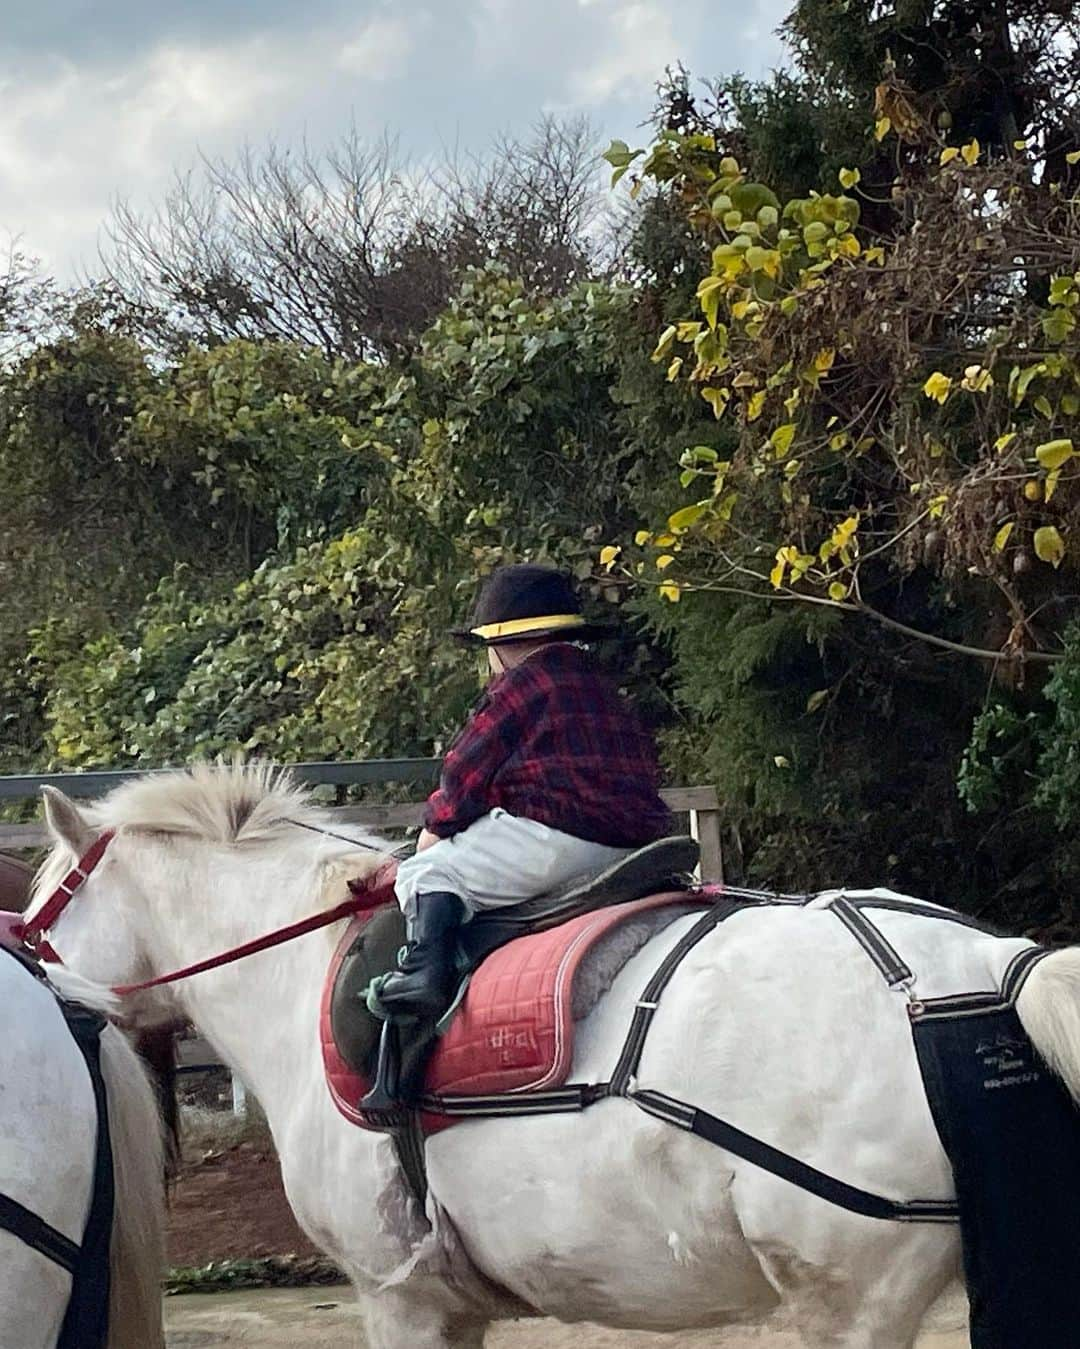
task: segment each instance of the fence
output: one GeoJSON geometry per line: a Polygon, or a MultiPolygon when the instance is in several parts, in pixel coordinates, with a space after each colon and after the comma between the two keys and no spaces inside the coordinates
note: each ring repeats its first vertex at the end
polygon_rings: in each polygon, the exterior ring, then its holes
{"type": "MultiPolygon", "coordinates": [[[[363,786],[394,784],[430,784],[437,776],[440,760],[431,758],[407,758],[403,759],[332,762],[304,762],[285,766],[298,780],[312,785],[363,786]]],[[[722,881],[722,860],[718,798],[713,787],[674,787],[661,793],[672,812],[689,816],[689,831],[701,846],[700,877],[706,881],[722,881]]],[[[167,773],[172,769],[137,771],[99,771],[36,775],[0,776],[0,802],[36,797],[43,785],[54,786],[74,797],[96,797],[125,781],[146,775],[147,771],[167,773]]],[[[403,830],[420,826],[423,812],[422,801],[399,804],[349,804],[331,807],[342,823],[356,823],[375,830],[403,830]]],[[[48,844],[47,830],[40,822],[0,825],[0,851],[40,849],[48,844]]]]}

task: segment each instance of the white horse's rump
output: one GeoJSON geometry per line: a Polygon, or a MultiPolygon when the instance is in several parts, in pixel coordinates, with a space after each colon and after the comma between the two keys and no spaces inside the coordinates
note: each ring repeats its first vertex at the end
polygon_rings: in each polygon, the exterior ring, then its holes
{"type": "MultiPolygon", "coordinates": [[[[16,962],[0,952],[0,1005],[4,1010],[4,1033],[0,1037],[0,1189],[77,1244],[82,1238],[94,1179],[97,1112],[86,1064],[50,991],[16,962]]],[[[163,1218],[162,1153],[156,1102],[138,1060],[119,1032],[109,1027],[101,1037],[101,1066],[108,1099],[116,1191],[112,1240],[109,1349],[155,1349],[162,1344],[160,1289],[163,1218]]],[[[54,1349],[67,1308],[71,1282],[67,1272],[9,1232],[0,1231],[0,1349],[54,1349]]],[[[57,971],[55,983],[65,995],[99,1011],[113,1006],[112,996],[65,971],[57,971]]]]}
{"type": "MultiPolygon", "coordinates": [[[[809,1344],[824,1349],[910,1349],[926,1310],[959,1268],[959,1241],[954,1228],[858,1218],[617,1099],[604,1100],[580,1115],[467,1121],[441,1133],[427,1145],[431,1191],[426,1217],[409,1200],[388,1141],[345,1124],[329,1101],[318,1049],[318,1006],[323,976],[339,932],[330,930],[176,985],[140,995],[133,1009],[148,1021],[190,1016],[261,1099],[275,1136],[290,1201],[310,1236],[349,1270],[363,1299],[370,1349],[478,1347],[490,1319],[529,1311],[630,1327],[673,1329],[754,1322],[781,1304],[809,1344]]],[[[841,1180],[898,1199],[952,1197],[951,1175],[925,1103],[902,992],[892,991],[836,916],[820,908],[744,910],[700,942],[679,966],[661,1001],[640,1065],[639,1084],[691,1103],[841,1180]]],[[[261,772],[236,769],[133,784],[84,816],[61,798],[47,812],[58,847],[40,892],[105,825],[119,830],[103,861],[58,925],[52,940],[66,960],[108,984],[137,981],[215,953],[317,910],[328,867],[358,875],[371,868],[371,855],[289,825],[323,821],[299,792],[278,787],[261,772]]],[[[916,972],[924,995],[994,988],[1019,944],[897,912],[881,916],[886,935],[916,972]]],[[[661,957],[695,919],[680,917],[635,954],[578,1029],[573,1081],[607,1081],[621,1049],[635,1002],[661,957]]],[[[1018,1009],[1038,1048],[1078,1086],[1080,956],[1046,958],[1031,974],[1018,1009]]]]}

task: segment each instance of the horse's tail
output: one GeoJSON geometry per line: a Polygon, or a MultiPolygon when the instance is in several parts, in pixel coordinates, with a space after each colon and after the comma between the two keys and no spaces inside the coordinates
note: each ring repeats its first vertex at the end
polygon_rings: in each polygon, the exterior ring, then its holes
{"type": "Polygon", "coordinates": [[[1046,1063],[1063,1081],[1074,1098],[1080,1103],[1080,946],[1052,952],[1037,963],[1031,970],[1017,998],[1017,1012],[1027,1034],[1046,1063]]]}
{"type": "MultiPolygon", "coordinates": [[[[110,1253],[110,1293],[107,1349],[163,1349],[161,1282],[164,1264],[164,1149],[162,1123],[155,1094],[142,1063],[121,1032],[111,1025],[102,1032],[100,1062],[107,1098],[114,1173],[115,1201],[110,1253]]],[[[50,970],[50,980],[66,996],[105,1013],[116,1011],[117,1000],[109,992],[60,967],[50,970]]]]}
{"type": "Polygon", "coordinates": [[[139,1059],[118,1029],[109,1026],[101,1037],[101,1065],[107,1092],[115,1183],[115,1204],[110,1256],[110,1295],[108,1349],[159,1349],[163,1346],[161,1281],[164,1267],[164,1158],[161,1122],[155,1094],[139,1059]]]}

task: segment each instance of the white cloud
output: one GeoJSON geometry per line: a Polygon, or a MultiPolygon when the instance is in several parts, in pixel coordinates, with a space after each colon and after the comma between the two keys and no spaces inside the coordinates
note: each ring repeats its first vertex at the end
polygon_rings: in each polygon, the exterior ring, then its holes
{"type": "Polygon", "coordinates": [[[385,81],[399,76],[403,71],[416,39],[416,30],[426,17],[422,11],[408,18],[378,17],[367,23],[351,42],[342,47],[337,64],[348,73],[377,81],[385,81]]]}
{"type": "MultiPolygon", "coordinates": [[[[195,164],[199,154],[231,156],[246,143],[330,143],[353,122],[374,139],[389,125],[420,160],[459,136],[464,148],[481,150],[495,131],[528,127],[543,108],[589,112],[601,133],[629,136],[652,102],[652,85],[668,63],[681,57],[695,73],[716,74],[742,67],[755,74],[776,58],[777,45],[763,35],[780,19],[786,0],[685,0],[677,7],[664,0],[442,0],[393,0],[321,0],[303,21],[293,6],[252,0],[245,30],[244,0],[234,0],[227,33],[204,23],[155,35],[152,6],[133,7],[124,51],[106,46],[71,58],[0,59],[0,238],[11,233],[63,276],[94,262],[98,233],[118,195],[140,206],[160,198],[174,174],[195,164]]],[[[43,7],[42,32],[59,0],[35,0],[43,7]]]]}
{"type": "MultiPolygon", "coordinates": [[[[588,65],[572,70],[568,82],[568,94],[572,102],[594,104],[627,94],[637,97],[655,81],[666,66],[677,59],[680,53],[669,6],[656,0],[606,0],[601,31],[605,43],[588,65]]],[[[591,7],[601,8],[594,0],[591,7]]]]}

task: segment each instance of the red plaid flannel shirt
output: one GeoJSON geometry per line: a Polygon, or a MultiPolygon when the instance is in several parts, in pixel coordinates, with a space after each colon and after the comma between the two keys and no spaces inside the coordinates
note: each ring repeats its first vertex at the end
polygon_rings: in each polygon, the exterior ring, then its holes
{"type": "Polygon", "coordinates": [[[659,770],[654,742],[612,682],[597,669],[587,652],[564,642],[545,645],[522,663],[496,676],[444,760],[440,785],[428,800],[424,825],[440,838],[454,835],[496,807],[590,841],[614,847],[639,847],[663,835],[671,824],[669,812],[658,795],[659,770]]]}

